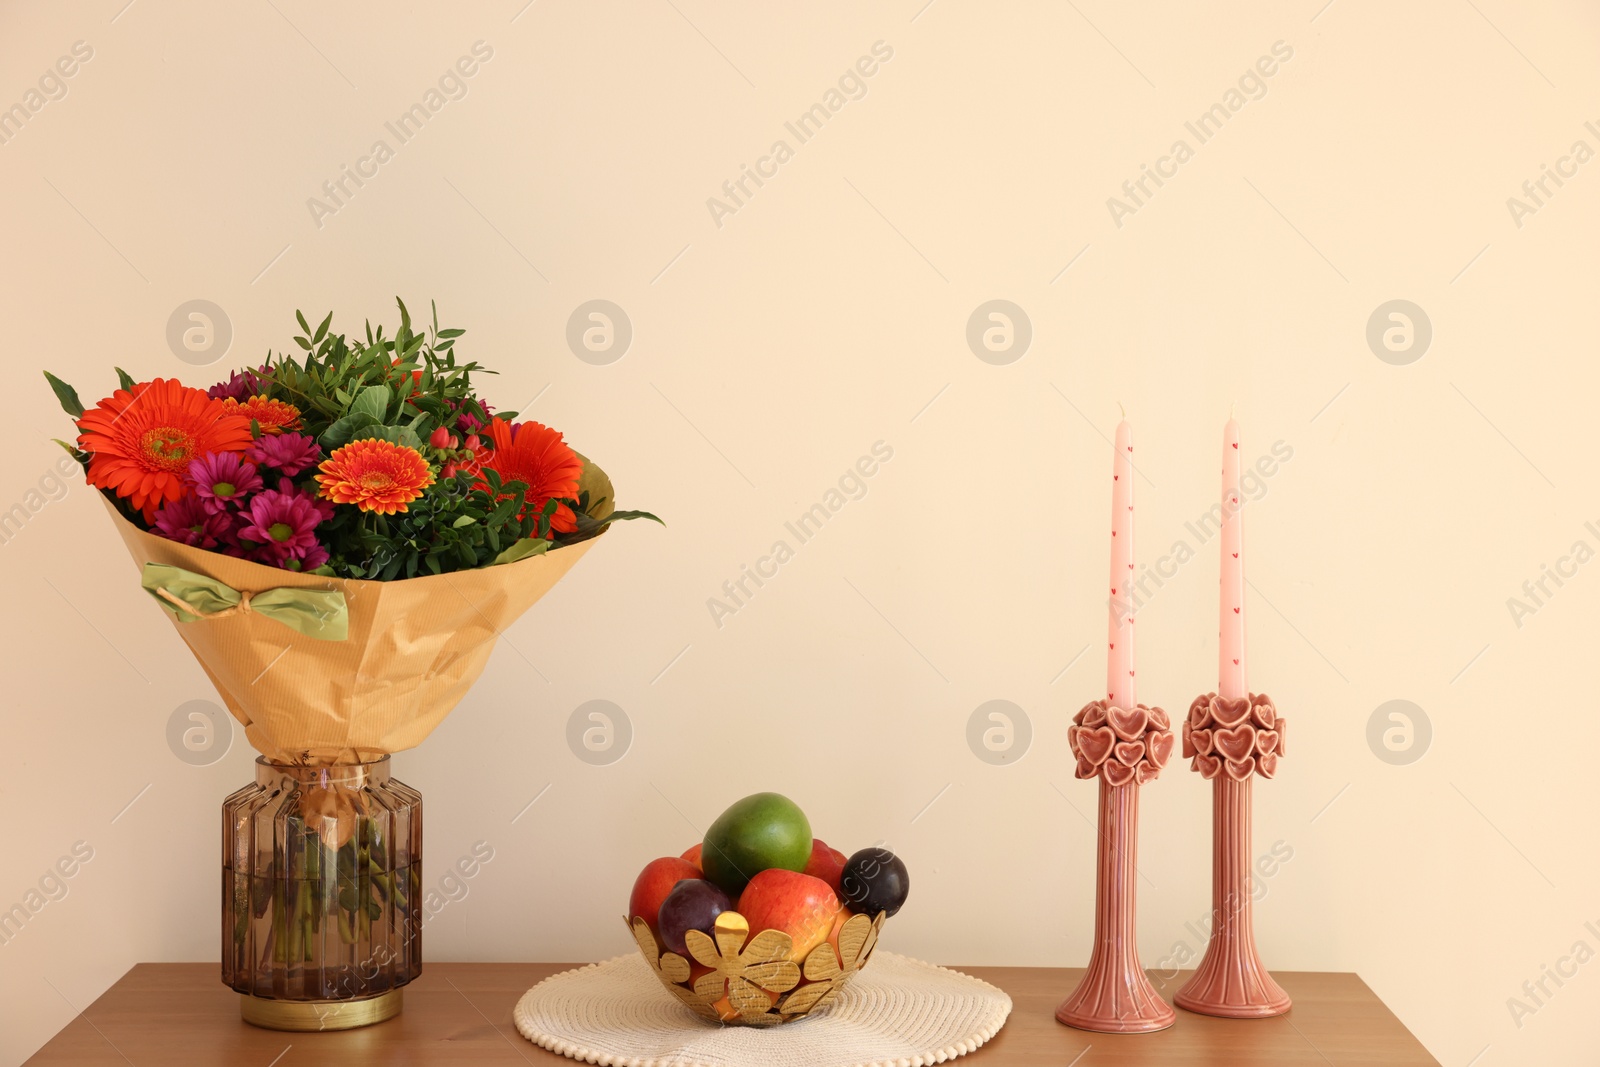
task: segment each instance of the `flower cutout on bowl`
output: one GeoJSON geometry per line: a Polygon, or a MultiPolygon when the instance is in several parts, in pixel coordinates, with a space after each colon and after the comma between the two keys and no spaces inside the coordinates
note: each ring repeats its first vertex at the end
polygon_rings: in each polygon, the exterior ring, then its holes
{"type": "Polygon", "coordinates": [[[1108,784],[1119,787],[1136,781],[1141,784],[1154,780],[1170,758],[1174,744],[1168,716],[1162,709],[1139,704],[1131,708],[1116,707],[1103,699],[1088,704],[1078,712],[1069,731],[1069,743],[1077,761],[1074,775],[1082,780],[1102,775],[1108,784]]]}
{"type": "Polygon", "coordinates": [[[1254,774],[1270,779],[1275,776],[1279,760],[1286,752],[1286,722],[1266,694],[1251,694],[1246,698],[1231,700],[1210,693],[1199,697],[1191,704],[1183,729],[1183,755],[1191,760],[1191,766],[1208,780],[1224,775],[1242,783],[1254,774]]]}
{"type": "Polygon", "coordinates": [[[802,973],[808,984],[801,986],[788,995],[777,1007],[786,1017],[806,1014],[830,1003],[836,994],[865,964],[876,945],[887,913],[880,912],[874,920],[863,914],[854,915],[841,926],[837,937],[838,953],[830,942],[822,943],[806,957],[802,973]]]}
{"type": "Polygon", "coordinates": [[[670,951],[662,952],[643,917],[635,917],[628,926],[642,954],[664,986],[699,1016],[710,1021],[719,1021],[719,1017],[709,1001],[686,986],[691,974],[690,964],[684,957],[670,951]]]}
{"type": "Polygon", "coordinates": [[[795,989],[801,978],[800,966],[790,958],[794,944],[789,936],[777,930],[764,930],[751,938],[747,920],[736,912],[726,911],[717,916],[714,927],[715,939],[698,930],[689,930],[684,939],[695,961],[712,970],[695,981],[693,992],[711,1002],[722,999],[725,986],[727,999],[743,1021],[755,1021],[770,1012],[777,995],[795,989]]]}

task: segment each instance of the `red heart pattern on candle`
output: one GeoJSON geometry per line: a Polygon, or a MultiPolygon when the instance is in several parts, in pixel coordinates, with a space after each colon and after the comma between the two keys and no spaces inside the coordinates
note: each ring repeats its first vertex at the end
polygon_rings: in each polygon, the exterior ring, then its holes
{"type": "Polygon", "coordinates": [[[1252,694],[1237,700],[1226,700],[1211,692],[1193,701],[1184,730],[1184,755],[1191,760],[1191,767],[1209,781],[1224,772],[1231,780],[1243,782],[1253,773],[1272,779],[1285,750],[1286,721],[1266,694],[1252,694]]]}
{"type": "Polygon", "coordinates": [[[1149,723],[1148,709],[1142,706],[1127,709],[1113,706],[1107,709],[1107,722],[1120,738],[1126,741],[1134,741],[1142,737],[1149,723]]]}
{"type": "Polygon", "coordinates": [[[1170,758],[1175,746],[1175,739],[1170,729],[1170,718],[1162,709],[1141,705],[1125,708],[1111,704],[1109,700],[1097,700],[1087,705],[1077,713],[1068,731],[1069,744],[1076,758],[1075,775],[1081,779],[1100,774],[1112,787],[1153,781],[1170,758]]]}

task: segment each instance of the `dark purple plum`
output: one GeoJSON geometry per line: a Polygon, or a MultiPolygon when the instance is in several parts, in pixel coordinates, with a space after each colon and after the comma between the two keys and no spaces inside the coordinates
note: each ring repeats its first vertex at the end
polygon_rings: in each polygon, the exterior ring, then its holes
{"type": "Polygon", "coordinates": [[[723,912],[731,910],[731,902],[723,890],[708,880],[686,879],[678,882],[662,903],[658,915],[658,926],[664,946],[670,951],[687,956],[688,951],[685,939],[687,931],[696,930],[711,935],[716,917],[723,912]]]}
{"type": "Polygon", "coordinates": [[[859,850],[845,863],[840,880],[841,898],[853,912],[873,917],[882,912],[893,917],[906,901],[909,891],[909,876],[905,864],[894,854],[881,846],[859,850]]]}

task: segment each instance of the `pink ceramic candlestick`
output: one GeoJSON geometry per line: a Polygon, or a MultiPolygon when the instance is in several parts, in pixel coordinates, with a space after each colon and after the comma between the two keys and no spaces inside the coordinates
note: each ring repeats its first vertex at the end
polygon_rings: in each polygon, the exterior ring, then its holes
{"type": "Polygon", "coordinates": [[[1138,956],[1136,923],[1137,825],[1140,784],[1155,778],[1174,746],[1165,712],[1135,704],[1136,677],[1133,649],[1133,475],[1131,429],[1125,420],[1117,427],[1114,450],[1106,700],[1093,702],[1078,713],[1069,735],[1077,759],[1077,778],[1099,777],[1095,939],[1090,962],[1079,987],[1057,1008],[1057,1021],[1080,1029],[1116,1033],[1139,1033],[1165,1029],[1175,1021],[1175,1011],[1158,996],[1143,970],[1138,956]]]}
{"type": "Polygon", "coordinates": [[[1259,1018],[1284,1014],[1291,1006],[1290,998],[1273,979],[1258,956],[1253,934],[1251,870],[1252,778],[1256,772],[1270,777],[1276,770],[1283,726],[1265,697],[1251,698],[1246,686],[1243,607],[1244,591],[1240,441],[1238,422],[1231,418],[1226,426],[1223,451],[1218,697],[1198,700],[1185,727],[1186,751],[1194,747],[1188,736],[1194,730],[1203,743],[1197,767],[1214,782],[1212,931],[1207,951],[1195,973],[1173,998],[1176,1005],[1192,1012],[1228,1018],[1259,1018]]]}

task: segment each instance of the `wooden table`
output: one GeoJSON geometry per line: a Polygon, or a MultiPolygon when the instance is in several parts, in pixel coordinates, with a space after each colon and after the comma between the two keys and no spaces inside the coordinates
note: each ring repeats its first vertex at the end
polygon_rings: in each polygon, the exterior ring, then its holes
{"type": "MultiPolygon", "coordinates": [[[[574,1062],[545,1052],[520,1036],[511,1021],[512,1007],[527,988],[570,964],[430,963],[406,990],[404,1012],[396,1019],[364,1029],[336,1033],[290,1034],[257,1029],[240,1022],[238,996],[220,984],[217,964],[138,964],[46,1045],[28,1064],[120,1067],[229,1065],[268,1067],[333,1064],[343,1067],[371,1064],[444,1065],[569,1066],[574,1062]]],[[[1176,1026],[1155,1035],[1115,1036],[1079,1032],[1054,1022],[1054,1009],[1077,982],[1081,969],[961,968],[1007,991],[1015,1001],[1012,1016],[998,1036],[962,1062],[979,1067],[1096,1067],[1100,1065],[1216,1065],[1220,1067],[1384,1067],[1437,1066],[1437,1062],[1355,974],[1273,972],[1296,1002],[1290,1015],[1262,1021],[1230,1022],[1179,1012],[1176,1026]]],[[[1181,979],[1165,983],[1168,993],[1181,986],[1181,979]]]]}

